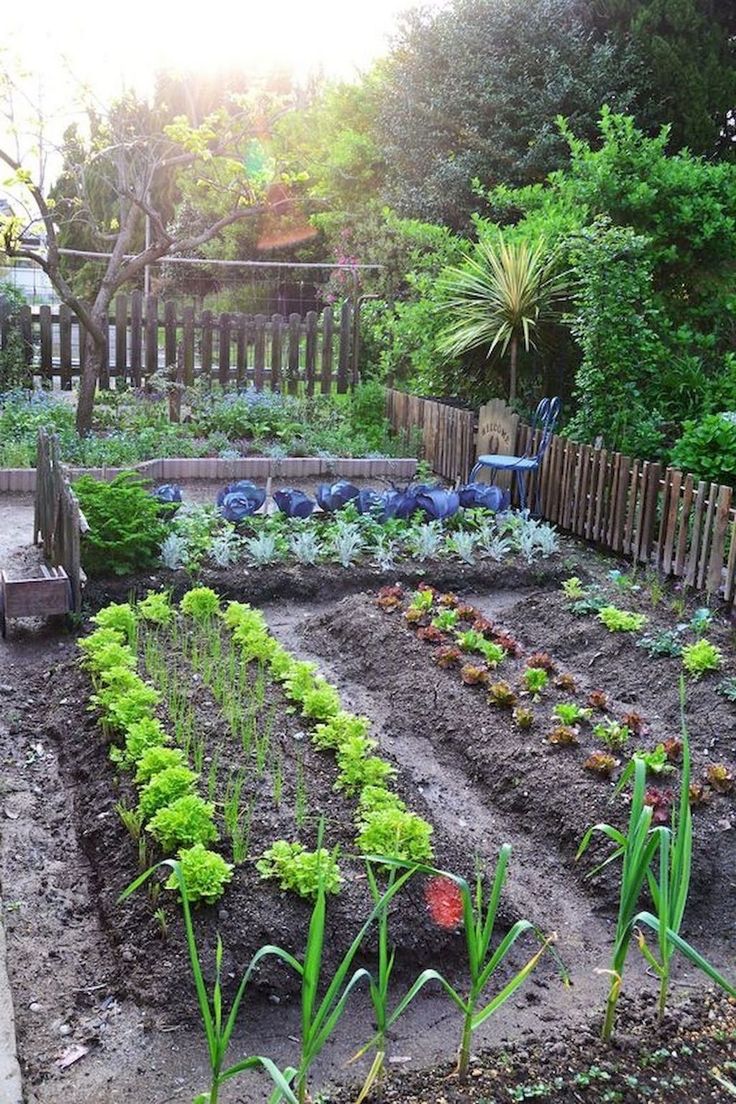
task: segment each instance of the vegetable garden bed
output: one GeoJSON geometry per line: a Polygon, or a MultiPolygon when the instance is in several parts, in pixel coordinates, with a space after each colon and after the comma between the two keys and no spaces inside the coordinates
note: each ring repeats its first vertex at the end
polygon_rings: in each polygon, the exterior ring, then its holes
{"type": "MultiPolygon", "coordinates": [[[[651,756],[650,790],[677,792],[681,767],[678,760],[680,655],[649,654],[709,640],[720,650],[720,669],[687,679],[687,714],[693,763],[695,844],[691,893],[683,934],[733,978],[733,913],[736,809],[727,778],[734,773],[731,629],[717,617],[713,623],[646,580],[609,575],[591,556],[578,569],[582,584],[559,586],[572,573],[557,560],[533,564],[408,564],[394,579],[365,566],[204,570],[199,583],[215,585],[224,598],[264,607],[268,634],[287,655],[316,663],[346,711],[368,718],[390,789],[428,826],[436,864],[472,879],[476,861],[492,871],[501,843],[512,844],[512,862],[499,920],[500,933],[524,915],[559,938],[556,945],[575,988],[565,990],[552,954],[544,955],[525,990],[478,1031],[478,1043],[540,1036],[520,1053],[480,1061],[470,1090],[439,1080],[392,1081],[387,1100],[459,1100],[678,1101],[678,1077],[689,1076],[704,1100],[724,1099],[709,1065],[733,1059],[733,1030],[727,1005],[694,1003],[684,1014],[692,1029],[683,1033],[673,1010],[662,1028],[646,1027],[656,987],[631,952],[619,1029],[641,1033],[617,1054],[595,1042],[606,979],[618,881],[617,865],[588,877],[607,850],[601,845],[576,863],[575,853],[586,826],[600,819],[624,827],[629,807],[614,787],[634,749],[653,754],[661,743],[673,756],[651,756]],[[634,631],[606,628],[627,622],[599,611],[609,607],[648,618],[634,631]],[[620,760],[607,778],[584,766],[595,752],[620,760]],[[723,1028],[719,1039],[698,1026],[710,1013],[723,1028]],[[672,1051],[665,1070],[648,1056],[667,1047],[672,1051]],[[560,1024],[568,1025],[556,1058],[551,1050],[560,1024]],[[548,739],[560,726],[571,730],[573,739],[548,739]],[[558,712],[561,705],[576,705],[580,717],[558,712]]],[[[217,839],[206,844],[235,868],[216,903],[199,905],[193,914],[203,960],[210,977],[217,933],[224,940],[223,981],[227,1000],[254,950],[267,941],[301,954],[313,902],[263,876],[263,855],[279,839],[315,850],[322,816],[325,848],[340,847],[341,892],[328,895],[325,970],[330,973],[370,910],[371,899],[356,841],[362,831],[359,787],[345,786],[346,763],[313,741],[320,721],[258,657],[242,662],[237,605],[226,623],[198,621],[191,609],[161,624],[139,617],[135,635],[136,669],[162,696],[155,710],[184,764],[198,776],[191,787],[205,805],[213,801],[217,839]],[[234,841],[232,811],[236,790],[240,812],[234,841]]],[[[75,659],[43,682],[44,713],[36,721],[60,749],[63,784],[73,796],[77,836],[87,857],[108,963],[105,988],[152,1018],[196,1022],[196,1011],[176,891],[161,887],[152,898],[143,887],[120,905],[119,893],[149,861],[172,852],[172,843],[143,829],[144,852],[115,808],[134,809],[144,787],[109,759],[110,746],[124,750],[121,736],[86,709],[96,688],[75,659]]],[[[445,928],[424,876],[416,875],[391,906],[390,931],[397,948],[396,1000],[421,968],[438,965],[457,984],[463,977],[463,941],[456,917],[445,928]]],[[[398,1027],[393,1053],[420,1063],[433,1054],[451,1055],[459,1036],[459,1014],[441,993],[428,988],[398,1027]]],[[[272,961],[255,977],[245,1014],[247,1050],[262,1041],[258,1020],[283,1007],[279,1062],[296,1028],[288,1008],[299,987],[293,973],[272,961]]],[[[368,1036],[371,1015],[364,996],[355,996],[336,1035],[336,1060],[346,1060],[368,1036]]],[[[139,597],[172,583],[176,602],[191,583],[180,573],[163,572],[138,580],[139,597]]],[[[125,599],[132,580],[95,582],[92,600],[125,599]]],[[[491,988],[492,993],[528,959],[531,946],[520,943],[491,988]]],[[[246,1078],[231,1100],[264,1100],[265,1083],[246,1078]]],[[[133,1094],[110,1099],[136,1099],[144,1074],[122,1071],[133,1094]]],[[[358,962],[375,965],[373,936],[361,948],[358,962]]],[[[201,1076],[189,1077],[182,1099],[203,1087],[201,1076]]],[[[699,985],[701,978],[678,965],[677,977],[699,985]]],[[[40,1074],[38,1101],[63,1099],[44,1090],[40,1074]]],[[[94,1100],[77,1081],[76,1101],[94,1100]]],[[[165,608],[157,598],[149,603],[153,617],[165,608]]],[[[173,1071],[162,1076],[161,1090],[172,1084],[173,1071]]],[[[104,1069],[105,1041],[95,1061],[104,1069]]],[[[371,1056],[355,1069],[365,1077],[371,1056]]]]}

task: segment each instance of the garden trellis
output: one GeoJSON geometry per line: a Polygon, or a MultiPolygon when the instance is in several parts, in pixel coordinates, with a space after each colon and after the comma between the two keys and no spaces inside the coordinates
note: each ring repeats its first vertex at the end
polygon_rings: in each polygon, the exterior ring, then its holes
{"type": "MultiPolygon", "coordinates": [[[[296,393],[303,388],[308,393],[347,392],[358,380],[358,308],[346,300],[336,312],[329,304],[323,310],[291,315],[195,312],[194,308],[133,291],[130,295],[117,295],[109,319],[107,368],[101,374],[100,385],[109,389],[112,379],[126,380],[136,386],[156,371],[167,370],[177,373],[186,385],[199,376],[226,386],[265,388],[296,393]]],[[[44,381],[58,377],[62,389],[69,389],[80,372],[80,334],[78,320],[67,306],[21,307],[16,324],[0,309],[1,347],[7,344],[11,324],[19,327],[28,362],[44,381]]]]}

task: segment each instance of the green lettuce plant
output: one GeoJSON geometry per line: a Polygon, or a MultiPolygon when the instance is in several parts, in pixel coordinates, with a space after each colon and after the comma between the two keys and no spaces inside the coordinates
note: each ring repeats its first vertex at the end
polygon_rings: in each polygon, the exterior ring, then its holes
{"type": "Polygon", "coordinates": [[[187,794],[158,810],[148,823],[147,829],[166,854],[174,854],[181,848],[190,848],[196,844],[204,845],[217,841],[218,832],[214,822],[215,803],[208,803],[195,794],[187,794]]]}
{"type": "Polygon", "coordinates": [[[337,894],[344,882],[338,864],[338,849],[331,851],[322,847],[310,852],[301,843],[277,840],[256,863],[256,867],[263,878],[277,880],[281,889],[291,891],[307,898],[316,898],[322,885],[324,893],[337,894]]]}
{"type": "Polygon", "coordinates": [[[611,605],[605,605],[598,612],[598,618],[610,632],[634,632],[641,631],[647,621],[646,615],[621,610],[611,605]]]}
{"type": "Polygon", "coordinates": [[[166,769],[154,775],[141,791],[139,806],[145,821],[149,820],[163,807],[188,794],[192,793],[199,777],[195,772],[184,766],[174,766],[166,769]]]}
{"type": "Polygon", "coordinates": [[[699,679],[707,672],[719,670],[722,665],[723,658],[720,649],[715,645],[703,638],[694,643],[682,647],[682,662],[684,670],[694,679],[699,679]]]}

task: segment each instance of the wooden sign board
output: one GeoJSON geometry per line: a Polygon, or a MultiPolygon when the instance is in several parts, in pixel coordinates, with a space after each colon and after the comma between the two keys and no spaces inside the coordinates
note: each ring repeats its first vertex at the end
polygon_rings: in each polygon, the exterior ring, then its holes
{"type": "MultiPolygon", "coordinates": [[[[519,416],[511,410],[503,400],[495,399],[480,407],[476,451],[476,458],[481,455],[492,454],[515,455],[515,448],[519,416]]],[[[506,490],[510,483],[510,473],[498,472],[493,481],[506,490]]]]}

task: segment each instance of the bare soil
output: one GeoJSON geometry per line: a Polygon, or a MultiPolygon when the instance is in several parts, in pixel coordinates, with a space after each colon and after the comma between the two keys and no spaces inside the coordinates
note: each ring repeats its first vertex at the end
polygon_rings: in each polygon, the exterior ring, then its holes
{"type": "MultiPolygon", "coordinates": [[[[702,981],[678,967],[671,1018],[658,1030],[650,1022],[652,982],[633,955],[616,1047],[603,1049],[596,1041],[612,929],[614,874],[588,880],[591,863],[575,864],[574,852],[585,825],[602,817],[625,817],[625,806],[610,803],[612,785],[586,775],[581,763],[595,744],[585,728],[578,748],[554,750],[543,739],[554,693],[533,706],[537,723],[528,735],[516,732],[507,715],[486,704],[482,692],[432,664],[432,650],[398,619],[377,609],[371,592],[388,580],[376,574],[338,569],[207,572],[205,580],[227,596],[263,605],[273,632],[303,658],[314,658],[339,688],[346,707],[371,715],[382,753],[396,762],[401,793],[436,826],[437,860],[470,873],[477,855],[490,864],[503,841],[513,845],[513,864],[501,926],[524,914],[558,934],[558,947],[574,984],[564,989],[550,958],[527,987],[478,1033],[477,1046],[496,1048],[475,1065],[470,1088],[458,1086],[447,1065],[426,1073],[426,1066],[451,1060],[457,1037],[457,1016],[444,1000],[430,991],[396,1027],[386,1100],[416,1104],[546,1099],[556,1102],[730,1100],[710,1071],[735,1060],[733,1009],[701,996],[682,1002],[702,981]],[[573,1079],[595,1065],[611,1076],[584,1086],[573,1079]],[[413,1067],[423,1070],[404,1079],[395,1072],[413,1067]]],[[[19,622],[0,652],[0,814],[2,818],[0,881],[27,1098],[33,1104],[188,1100],[207,1083],[176,910],[168,904],[169,932],[164,939],[145,893],[118,907],[117,894],[137,870],[137,857],[112,808],[124,794],[93,718],[84,711],[89,689],[76,666],[73,638],[19,622]]],[[[650,660],[625,637],[609,633],[592,618],[574,619],[557,590],[571,563],[535,567],[431,568],[403,576],[412,585],[426,578],[443,589],[455,588],[516,636],[525,652],[544,647],[579,683],[579,702],[593,689],[607,690],[615,715],[636,707],[651,725],[645,747],[678,732],[677,660],[650,660]]],[[[693,892],[686,932],[728,972],[734,968],[734,797],[724,795],[697,812],[693,892]]],[[[216,909],[200,910],[197,923],[207,959],[218,929],[225,941],[228,982],[266,936],[298,949],[309,907],[259,883],[249,867],[216,909]]],[[[261,975],[233,1053],[266,1052],[283,1063],[294,1057],[299,1014],[290,983],[277,973],[261,975]]],[[[736,707],[717,694],[712,676],[689,690],[688,711],[696,773],[712,760],[734,764],[736,707]]],[[[405,978],[439,953],[443,968],[459,971],[461,937],[433,929],[419,891],[396,927],[405,978]]],[[[366,1038],[371,1013],[361,994],[315,1072],[315,1086],[359,1078],[367,1063],[344,1070],[344,1062],[366,1038]]],[[[335,770],[298,738],[298,723],[274,696],[279,744],[286,765],[296,746],[308,762],[313,793],[327,803],[335,770]]],[[[331,952],[354,930],[365,901],[365,887],[352,869],[345,892],[333,904],[331,952]]],[[[253,826],[253,851],[293,820],[293,782],[286,780],[282,812],[273,809],[253,826]]],[[[131,581],[90,584],[89,608],[129,593],[131,581]]],[[[224,1101],[265,1101],[265,1084],[254,1077],[235,1084],[224,1101]]],[[[326,806],[335,838],[349,845],[350,819],[339,802],[326,806]]],[[[183,591],[191,583],[162,572],[132,582],[139,591],[163,584],[183,591]]],[[[567,555],[602,580],[611,565],[570,546],[567,555]]],[[[709,636],[722,645],[733,674],[731,629],[723,619],[709,636]]],[[[219,722],[205,690],[192,683],[201,718],[219,722]]],[[[673,624],[668,598],[650,614],[655,624],[673,624]]],[[[617,596],[617,604],[644,606],[643,594],[617,596]]],[[[523,668],[523,656],[502,673],[513,682],[523,668]]],[[[330,1101],[355,1099],[330,1092],[330,1101]]]]}

